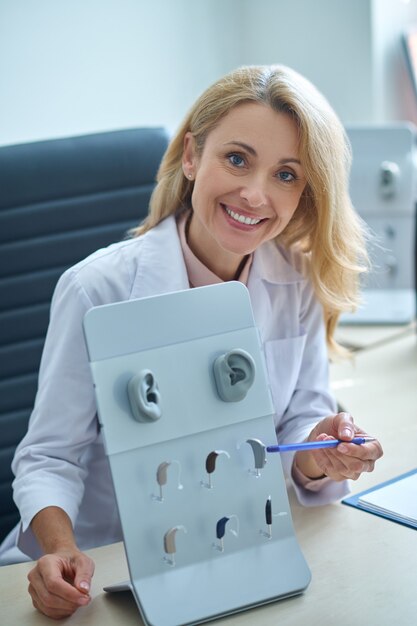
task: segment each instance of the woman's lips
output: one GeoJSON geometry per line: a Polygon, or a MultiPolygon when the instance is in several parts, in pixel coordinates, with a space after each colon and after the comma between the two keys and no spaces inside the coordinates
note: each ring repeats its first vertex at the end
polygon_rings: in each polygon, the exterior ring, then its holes
{"type": "Polygon", "coordinates": [[[232,221],[237,224],[242,226],[253,227],[259,225],[266,218],[252,217],[232,208],[224,204],[221,204],[222,208],[230,219],[232,221]]]}

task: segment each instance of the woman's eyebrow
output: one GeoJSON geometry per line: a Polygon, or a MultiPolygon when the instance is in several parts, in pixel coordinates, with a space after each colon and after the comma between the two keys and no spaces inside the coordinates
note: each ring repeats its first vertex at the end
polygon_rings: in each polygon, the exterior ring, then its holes
{"type": "Polygon", "coordinates": [[[301,166],[301,161],[298,159],[293,157],[290,157],[286,158],[280,159],[278,163],[280,164],[293,163],[297,164],[301,166]]]}
{"type": "MultiPolygon", "coordinates": [[[[224,144],[226,146],[238,146],[244,149],[254,156],[258,156],[256,150],[250,145],[240,141],[231,141],[224,144]]],[[[283,158],[278,161],[279,166],[280,165],[288,163],[295,163],[301,166],[301,161],[294,157],[290,157],[286,158],[283,158]]]]}
{"type": "Polygon", "coordinates": [[[257,156],[257,153],[255,149],[251,146],[250,145],[240,141],[235,141],[233,140],[224,144],[225,146],[232,145],[238,146],[244,149],[254,156],[257,156]]]}

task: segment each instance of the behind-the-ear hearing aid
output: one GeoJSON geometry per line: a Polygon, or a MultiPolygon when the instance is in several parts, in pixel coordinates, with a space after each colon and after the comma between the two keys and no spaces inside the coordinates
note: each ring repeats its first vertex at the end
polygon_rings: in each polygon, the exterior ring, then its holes
{"type": "Polygon", "coordinates": [[[175,565],[175,561],[174,554],[176,553],[176,549],[175,538],[177,531],[181,530],[187,533],[186,527],[182,525],[179,525],[172,528],[165,533],[163,541],[164,545],[164,550],[166,554],[171,555],[170,558],[164,557],[164,560],[168,563],[173,566],[175,565]]]}
{"type": "Polygon", "coordinates": [[[271,496],[268,496],[265,507],[265,512],[266,523],[269,528],[272,524],[272,507],[271,496]]]}
{"type": "Polygon", "coordinates": [[[181,466],[180,462],[176,460],[169,461],[163,462],[158,466],[156,474],[156,479],[159,486],[160,491],[158,496],[153,495],[152,498],[161,502],[163,501],[163,493],[162,489],[164,485],[166,485],[168,480],[168,476],[167,472],[170,465],[176,465],[178,468],[178,489],[180,490],[184,488],[180,481],[181,470],[181,466]]]}
{"type": "Polygon", "coordinates": [[[170,463],[171,462],[163,462],[158,466],[157,473],[157,481],[158,483],[161,487],[167,483],[167,468],[169,467],[170,463]]]}
{"type": "Polygon", "coordinates": [[[226,531],[226,527],[227,523],[231,520],[235,520],[236,526],[236,530],[229,528],[229,530],[233,535],[237,537],[239,533],[239,520],[237,515],[229,515],[231,516],[226,516],[219,519],[216,524],[216,538],[218,539],[218,543],[213,543],[213,548],[221,552],[225,551],[224,550],[224,538],[226,531]]]}
{"type": "Polygon", "coordinates": [[[230,460],[230,456],[228,452],[224,450],[214,450],[208,454],[205,465],[208,476],[208,483],[203,482],[202,480],[201,484],[210,489],[212,488],[211,477],[212,473],[216,470],[216,460],[219,455],[225,455],[230,460]]]}
{"type": "Polygon", "coordinates": [[[253,452],[254,456],[255,472],[254,472],[256,476],[260,476],[260,470],[263,469],[267,461],[266,446],[258,439],[250,438],[245,441],[251,445],[253,452]]]}
{"type": "Polygon", "coordinates": [[[140,373],[132,377],[128,384],[128,395],[131,408],[134,418],[140,422],[152,422],[158,420],[161,416],[161,400],[158,386],[153,374],[150,370],[142,370],[140,373]]]}
{"type": "Polygon", "coordinates": [[[267,533],[263,529],[258,532],[270,540],[272,537],[272,525],[273,517],[280,517],[288,515],[286,511],[282,511],[273,515],[272,510],[272,501],[271,496],[268,496],[265,506],[265,520],[267,528],[267,533]]]}
{"type": "Polygon", "coordinates": [[[235,402],[243,400],[248,392],[254,381],[256,368],[255,363],[251,355],[243,349],[234,349],[218,357],[213,364],[213,372],[217,390],[220,398],[226,402],[235,402]]]}

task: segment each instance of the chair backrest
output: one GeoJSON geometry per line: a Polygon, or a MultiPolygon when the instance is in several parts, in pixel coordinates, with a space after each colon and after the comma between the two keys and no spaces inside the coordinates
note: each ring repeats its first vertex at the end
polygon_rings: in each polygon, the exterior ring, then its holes
{"type": "Polygon", "coordinates": [[[168,143],[167,132],[161,128],[140,128],[9,146],[0,147],[0,455],[0,541],[20,518],[12,498],[11,482],[13,478],[10,466],[15,448],[25,433],[37,389],[37,374],[49,317],[50,300],[57,280],[65,269],[97,249],[124,238],[127,230],[146,216],[158,166],[168,143]]]}

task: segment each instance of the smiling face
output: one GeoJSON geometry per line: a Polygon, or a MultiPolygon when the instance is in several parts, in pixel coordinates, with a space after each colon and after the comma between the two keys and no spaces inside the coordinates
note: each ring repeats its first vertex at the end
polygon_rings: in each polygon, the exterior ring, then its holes
{"type": "Polygon", "coordinates": [[[252,252],[264,242],[273,239],[282,232],[295,212],[306,183],[298,151],[298,129],[296,123],[288,114],[277,112],[267,105],[255,103],[244,103],[232,109],[207,136],[202,153],[198,154],[193,136],[188,132],[185,138],[183,161],[183,172],[194,180],[192,199],[193,213],[188,234],[188,244],[196,256],[210,269],[226,281],[233,278],[243,257],[252,252]]]}

